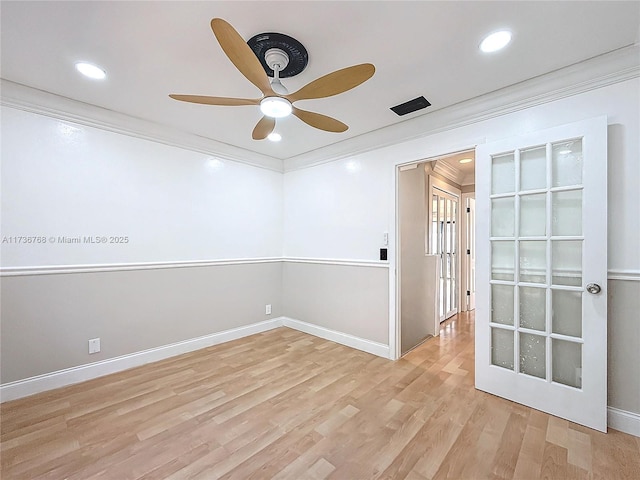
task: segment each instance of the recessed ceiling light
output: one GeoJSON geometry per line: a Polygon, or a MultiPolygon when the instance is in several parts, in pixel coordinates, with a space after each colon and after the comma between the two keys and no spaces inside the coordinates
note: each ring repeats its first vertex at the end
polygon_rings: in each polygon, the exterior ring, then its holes
{"type": "Polygon", "coordinates": [[[471,163],[474,160],[470,158],[462,158],[464,159],[460,159],[459,162],[461,164],[471,163]]]}
{"type": "Polygon", "coordinates": [[[489,35],[481,42],[480,47],[481,51],[488,53],[495,52],[505,47],[511,40],[512,35],[510,31],[506,30],[502,30],[493,33],[489,35]]]}
{"type": "Polygon", "coordinates": [[[273,132],[266,137],[271,141],[274,142],[279,142],[282,138],[280,134],[273,132]]]}
{"type": "Polygon", "coordinates": [[[74,65],[78,71],[87,77],[94,79],[98,79],[100,80],[106,78],[106,72],[101,68],[95,65],[89,63],[83,62],[79,62],[74,65]]]}

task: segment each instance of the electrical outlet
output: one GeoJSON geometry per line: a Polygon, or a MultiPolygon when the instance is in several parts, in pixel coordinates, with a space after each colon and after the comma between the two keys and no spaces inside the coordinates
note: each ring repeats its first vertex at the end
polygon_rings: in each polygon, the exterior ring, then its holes
{"type": "Polygon", "coordinates": [[[272,313],[272,309],[271,304],[267,304],[265,307],[265,313],[266,315],[270,315],[272,313]]]}
{"type": "Polygon", "coordinates": [[[389,236],[388,232],[384,232],[383,235],[383,244],[384,246],[388,246],[389,242],[389,236]]]}
{"type": "Polygon", "coordinates": [[[99,353],[101,349],[100,344],[100,338],[93,338],[95,339],[91,339],[88,341],[89,347],[89,354],[92,354],[99,353]]]}

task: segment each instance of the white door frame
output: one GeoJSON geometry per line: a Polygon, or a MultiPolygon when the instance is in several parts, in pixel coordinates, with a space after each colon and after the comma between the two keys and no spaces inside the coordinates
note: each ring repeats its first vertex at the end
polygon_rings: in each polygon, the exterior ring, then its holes
{"type": "MultiPolygon", "coordinates": [[[[459,297],[459,311],[470,311],[469,300],[466,292],[471,289],[469,279],[470,278],[469,265],[470,260],[467,253],[467,249],[471,249],[475,256],[475,245],[468,245],[468,240],[469,224],[466,210],[469,199],[475,199],[475,192],[467,192],[461,194],[460,217],[460,247],[459,260],[460,266],[459,297]]],[[[475,229],[475,217],[473,228],[475,229]]]]}

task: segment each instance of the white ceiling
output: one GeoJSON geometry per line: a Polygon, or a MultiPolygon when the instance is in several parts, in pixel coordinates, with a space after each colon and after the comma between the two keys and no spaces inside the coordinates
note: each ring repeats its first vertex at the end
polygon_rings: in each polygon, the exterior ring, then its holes
{"type": "Polygon", "coordinates": [[[434,160],[431,164],[434,171],[441,174],[460,185],[471,185],[475,184],[475,150],[470,150],[443,157],[429,160],[434,160]],[[473,161],[466,163],[459,163],[464,159],[470,159],[473,161]],[[446,167],[441,169],[442,166],[446,167]]]}
{"type": "Polygon", "coordinates": [[[1,75],[4,79],[151,121],[271,157],[287,159],[451,105],[638,42],[640,18],[640,2],[517,2],[429,2],[425,1],[333,2],[204,2],[177,1],[167,2],[93,1],[63,2],[1,1],[1,75]],[[292,92],[318,77],[347,66],[367,62],[376,65],[375,77],[355,89],[331,98],[298,102],[300,107],[337,118],[351,127],[343,134],[322,132],[306,125],[294,117],[278,120],[276,130],[284,137],[280,143],[251,140],[251,131],[261,116],[257,107],[220,107],[188,104],[170,99],[169,93],[255,98],[260,95],[257,89],[237,71],[221,50],[209,26],[212,17],[220,17],[231,23],[245,39],[262,32],[282,32],[299,40],[309,51],[309,64],[302,74],[282,81],[292,92]],[[513,41],[507,49],[487,56],[477,49],[486,33],[505,27],[513,31],[513,41]],[[79,76],[73,64],[81,60],[97,63],[107,70],[108,80],[100,82],[79,76]],[[389,108],[421,95],[432,103],[432,107],[398,118],[389,108]]]}

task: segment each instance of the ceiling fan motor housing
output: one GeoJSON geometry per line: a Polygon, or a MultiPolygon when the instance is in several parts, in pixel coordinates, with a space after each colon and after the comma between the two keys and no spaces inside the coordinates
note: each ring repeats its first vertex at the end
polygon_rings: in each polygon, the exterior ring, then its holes
{"type": "Polygon", "coordinates": [[[278,72],[280,72],[284,70],[287,66],[289,62],[289,58],[287,54],[282,50],[278,48],[271,48],[265,52],[265,60],[268,66],[275,72],[277,68],[278,72]]]}
{"type": "Polygon", "coordinates": [[[266,72],[269,77],[274,77],[273,63],[269,64],[269,60],[274,61],[282,58],[280,55],[284,54],[287,59],[287,65],[279,70],[279,78],[286,78],[294,76],[302,72],[306,67],[308,63],[308,54],[306,48],[297,40],[287,35],[279,33],[262,33],[254,36],[247,42],[261,63],[266,72]]]}

